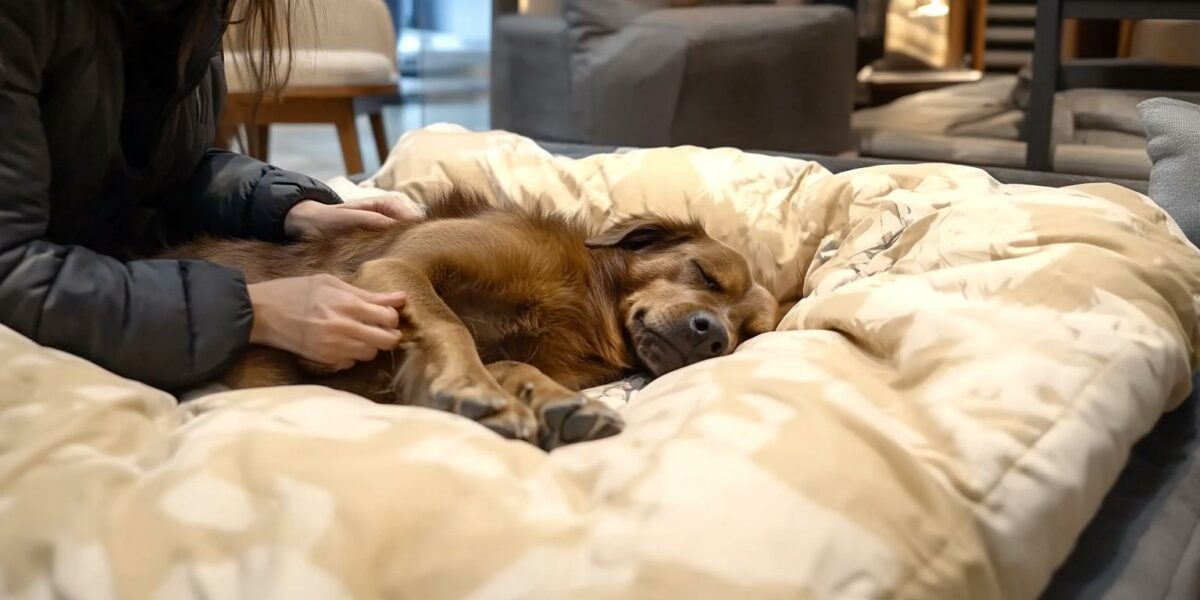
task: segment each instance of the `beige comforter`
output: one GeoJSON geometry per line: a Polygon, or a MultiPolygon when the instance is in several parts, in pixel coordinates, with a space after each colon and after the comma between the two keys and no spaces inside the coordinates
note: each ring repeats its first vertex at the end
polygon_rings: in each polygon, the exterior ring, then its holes
{"type": "Polygon", "coordinates": [[[546,452],[502,439],[466,420],[430,410],[376,405],[326,389],[301,387],[222,393],[180,406],[171,397],[0,329],[0,598],[760,598],[1029,598],[1035,596],[1067,553],[1116,476],[1135,440],[1187,394],[1196,356],[1200,260],[1163,213],[1141,196],[1109,185],[1056,190],[998,185],[980,170],[942,165],[892,166],[831,175],[815,164],[725,150],[661,149],[572,160],[551,157],[520,137],[442,127],[407,134],[371,185],[404,191],[419,201],[452,177],[473,181],[494,197],[544,201],[600,223],[619,213],[645,209],[700,215],[714,234],[747,254],[757,276],[782,298],[804,296],[774,333],[751,340],[733,355],[669,374],[634,395],[623,411],[629,427],[620,437],[546,452]]]}

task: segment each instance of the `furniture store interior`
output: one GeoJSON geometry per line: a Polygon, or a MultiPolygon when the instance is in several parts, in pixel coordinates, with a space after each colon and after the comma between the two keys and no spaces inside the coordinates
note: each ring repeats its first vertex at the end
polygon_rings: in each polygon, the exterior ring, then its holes
{"type": "Polygon", "coordinates": [[[642,599],[1197,600],[1200,589],[1200,0],[0,0],[0,598],[642,599]]]}

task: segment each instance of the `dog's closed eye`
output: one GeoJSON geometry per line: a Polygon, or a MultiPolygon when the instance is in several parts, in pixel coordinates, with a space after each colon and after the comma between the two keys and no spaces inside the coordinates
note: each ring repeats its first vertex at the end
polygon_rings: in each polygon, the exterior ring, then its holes
{"type": "Polygon", "coordinates": [[[710,275],[697,261],[693,260],[692,263],[697,273],[706,286],[711,290],[718,293],[723,292],[723,287],[720,282],[710,275]]]}

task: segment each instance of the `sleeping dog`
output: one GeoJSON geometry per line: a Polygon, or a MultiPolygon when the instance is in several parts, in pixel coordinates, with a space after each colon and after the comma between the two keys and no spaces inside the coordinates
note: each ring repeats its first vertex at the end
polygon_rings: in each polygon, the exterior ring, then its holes
{"type": "Polygon", "coordinates": [[[409,297],[401,315],[402,343],[394,352],[338,373],[272,348],[251,346],[221,381],[234,389],[310,382],[356,393],[380,402],[411,404],[450,411],[471,418],[507,437],[526,440],[547,448],[614,435],[624,426],[619,416],[601,403],[585,400],[577,390],[615,380],[635,369],[658,375],[732,351],[739,343],[774,327],[778,305],[766,289],[752,281],[746,260],[732,249],[710,238],[698,223],[644,215],[632,217],[596,234],[576,221],[545,211],[491,206],[483,199],[465,190],[453,190],[427,207],[427,220],[282,246],[257,241],[201,239],[169,251],[170,258],[207,260],[244,271],[247,282],[326,273],[373,292],[405,291],[409,297]]]}

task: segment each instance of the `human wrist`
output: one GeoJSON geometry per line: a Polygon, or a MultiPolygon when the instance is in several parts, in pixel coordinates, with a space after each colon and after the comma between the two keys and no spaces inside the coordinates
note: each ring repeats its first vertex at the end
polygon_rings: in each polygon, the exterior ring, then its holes
{"type": "Polygon", "coordinates": [[[315,229],[316,214],[326,205],[313,200],[301,200],[290,209],[284,218],[284,232],[286,237],[294,239],[301,238],[315,229]]]}
{"type": "Polygon", "coordinates": [[[249,340],[251,344],[262,345],[272,345],[268,342],[273,337],[270,332],[270,322],[268,304],[265,298],[264,290],[261,283],[248,285],[247,289],[252,311],[252,323],[249,340]]]}

